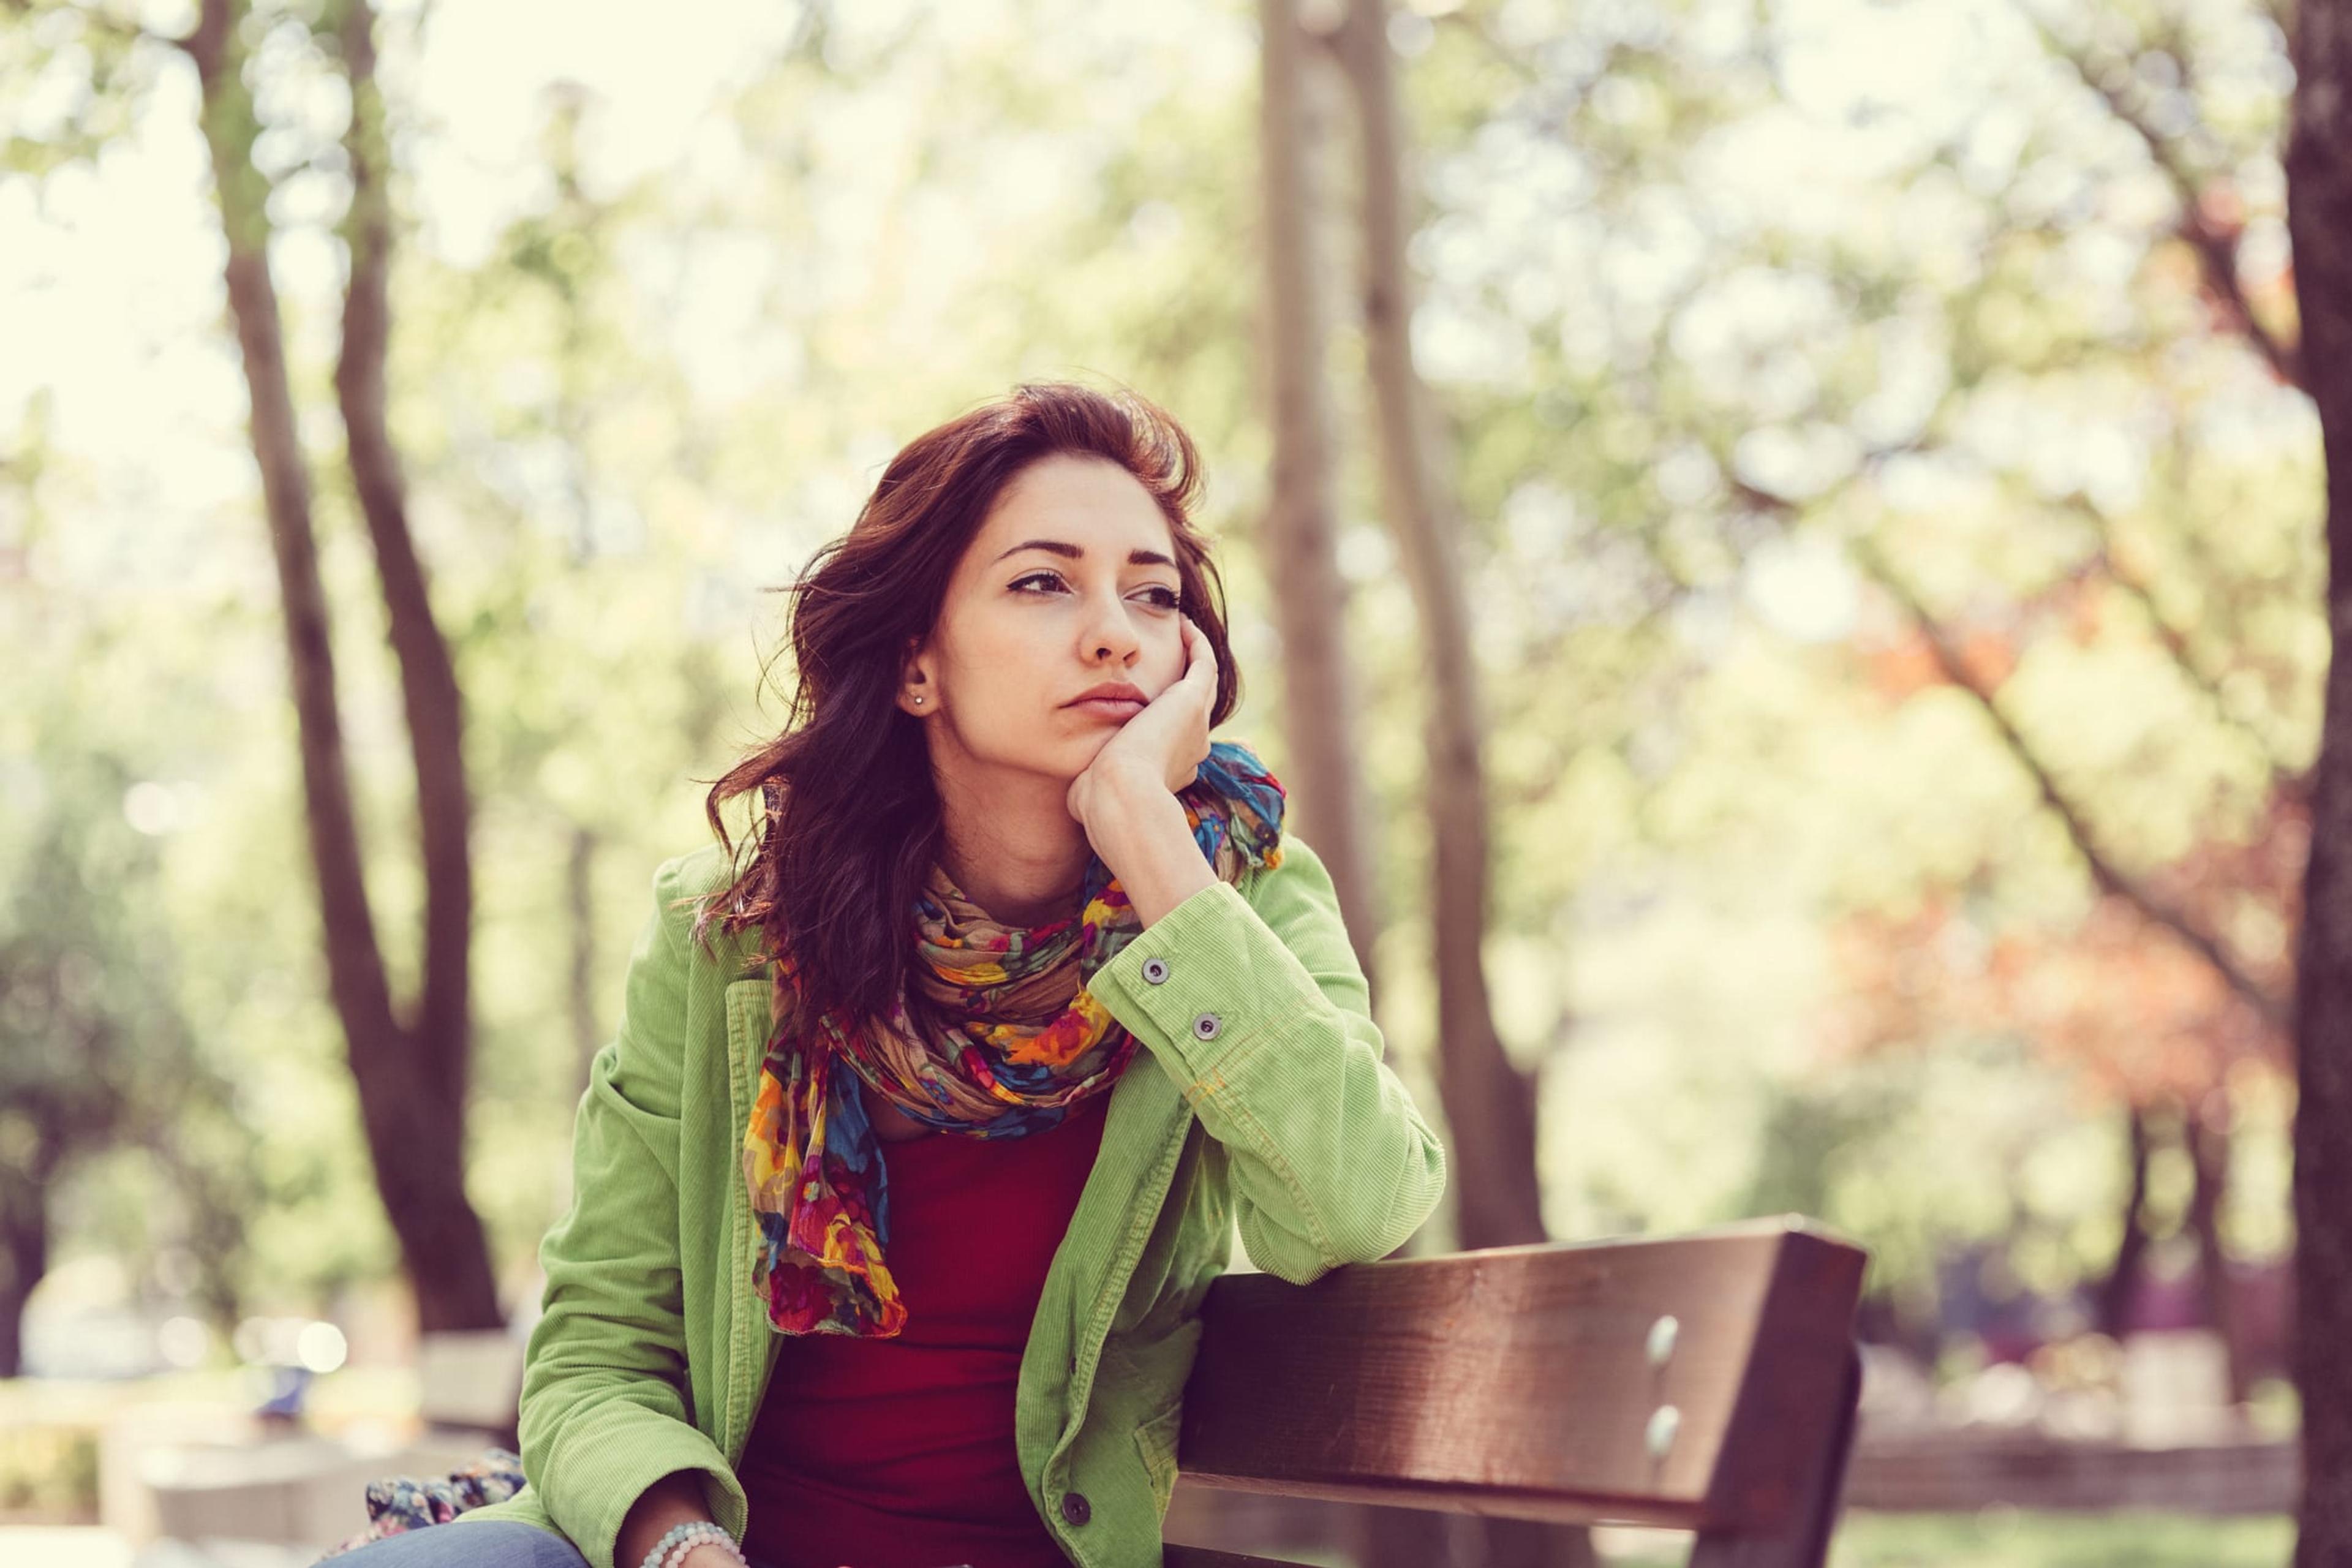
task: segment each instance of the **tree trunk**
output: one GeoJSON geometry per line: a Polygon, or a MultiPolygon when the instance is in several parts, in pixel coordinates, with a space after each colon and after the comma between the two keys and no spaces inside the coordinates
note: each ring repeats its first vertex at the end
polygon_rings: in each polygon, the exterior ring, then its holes
{"type": "Polygon", "coordinates": [[[2221,1234],[2221,1216],[2226,1195],[2231,1152],[2230,1114],[2226,1090],[2218,1086],[2199,1103],[2185,1110],[2182,1136],[2191,1157],[2194,1178],[2189,1214],[2189,1225],[2199,1239],[2199,1289],[2205,1317],[2224,1347],[2228,1398],[2232,1408],[2242,1412],[2248,1397],[2248,1382],[2232,1300],[2227,1251],[2221,1234]]]}
{"type": "Polygon", "coordinates": [[[2298,1519],[2297,1568],[2329,1568],[2352,1561],[2352,660],[2342,656],[2352,627],[2352,0],[2307,0],[2296,9],[2292,52],[2296,81],[2284,163],[2307,387],[2318,409],[2326,473],[2327,617],[2333,647],[2326,682],[2321,738],[2314,786],[2294,1018],[2299,1088],[2294,1125],[2296,1306],[2293,1359],[2301,1404],[2303,1492],[2298,1519]]]}
{"type": "MultiPolygon", "coordinates": [[[[300,447],[268,254],[268,184],[252,159],[258,121],[244,76],[243,0],[205,0],[196,29],[183,42],[200,76],[203,122],[226,243],[226,284],[250,396],[250,434],[259,468],[282,598],[304,787],[306,826],[320,889],[330,993],[342,1026],[377,1182],[415,1289],[421,1331],[495,1327],[501,1321],[485,1236],[463,1188],[463,1071],[446,1072],[449,1035],[420,1006],[421,1036],[397,1020],[366,895],[363,864],[342,743],[327,606],[313,531],[310,477],[300,447]]],[[[447,1012],[447,960],[427,1005],[447,1012]]]]}
{"type": "Polygon", "coordinates": [[[1545,1240],[1535,1161],[1534,1081],[1508,1060],[1492,1016],[1482,962],[1488,903],[1488,842],[1482,755],[1483,706],[1466,625],[1458,560],[1462,525],[1436,455],[1436,426],[1411,353],[1402,149],[1381,0],[1352,0],[1339,43],[1358,101],[1362,175],[1364,295],[1368,357],[1386,508],[1416,606],[1429,679],[1424,717],[1433,880],[1431,905],[1439,1014],[1440,1091],[1454,1136],[1449,1145],[1462,1247],[1477,1247],[1545,1240]]]}
{"type": "MultiPolygon", "coordinates": [[[[1272,491],[1264,531],[1264,553],[1283,651],[1286,732],[1291,742],[1293,794],[1335,883],[1343,916],[1376,1007],[1383,997],[1376,962],[1376,938],[1382,927],[1376,869],[1369,851],[1358,733],[1360,698],[1346,649],[1349,585],[1338,567],[1328,384],[1328,258],[1321,245],[1328,209],[1325,179],[1332,117],[1323,79],[1310,73],[1295,0],[1262,0],[1261,182],[1265,274],[1261,335],[1272,436],[1272,491]]],[[[1343,1510],[1339,1534],[1357,1560],[1370,1568],[1419,1568],[1444,1561],[1446,1520],[1428,1511],[1363,1507],[1343,1510]]],[[[1420,1232],[1391,1256],[1412,1251],[1420,1232]]]]}
{"type": "Polygon", "coordinates": [[[1374,940],[1381,927],[1374,868],[1368,855],[1357,732],[1360,700],[1345,647],[1349,588],[1338,567],[1331,489],[1330,417],[1327,390],[1326,268],[1318,245],[1327,203],[1318,176],[1328,121],[1315,103],[1294,0],[1262,0],[1261,152],[1265,279],[1261,337],[1272,426],[1272,492],[1264,529],[1264,555],[1283,653],[1286,733],[1290,742],[1294,797],[1334,881],[1346,923],[1375,999],[1384,994],[1377,982],[1374,940]]]}
{"type": "Polygon", "coordinates": [[[344,229],[350,261],[341,348],[334,375],[353,484],[375,556],[402,689],[415,773],[425,901],[419,997],[404,1035],[430,1101],[428,1127],[399,1126],[393,1157],[419,1163],[430,1187],[422,1247],[409,1249],[422,1331],[499,1327],[503,1321],[488,1241],[464,1187],[465,1136],[470,1071],[470,800],[463,763],[461,695],[447,647],[432,615],[428,582],[408,526],[403,472],[388,429],[385,367],[390,332],[388,289],[392,233],[384,107],[375,71],[374,14],[369,0],[344,0],[341,36],[352,106],[344,143],[353,192],[344,229]]]}
{"type": "MultiPolygon", "coordinates": [[[[1391,68],[1385,0],[1351,0],[1336,42],[1358,109],[1366,349],[1385,505],[1418,614],[1429,684],[1423,696],[1433,888],[1430,908],[1438,1005],[1439,1088],[1447,1122],[1460,1246],[1473,1248],[1546,1240],[1536,1159],[1536,1079],[1511,1063],[1493,1018],[1483,963],[1490,873],[1483,747],[1483,707],[1462,593],[1459,554],[1463,525],[1441,448],[1435,414],[1412,360],[1410,337],[1412,300],[1404,256],[1412,220],[1406,209],[1405,141],[1391,68]]],[[[1588,1532],[1580,1528],[1485,1517],[1477,1521],[1475,1559],[1492,1568],[1547,1568],[1595,1562],[1588,1532]]]]}
{"type": "Polygon", "coordinates": [[[454,1104],[462,1105],[469,1070],[470,801],[463,765],[461,696],[448,648],[432,614],[428,582],[408,524],[404,475],[387,425],[386,363],[390,332],[388,289],[392,233],[383,103],[375,76],[373,9],[367,0],[344,0],[341,37],[352,110],[344,142],[353,192],[344,228],[349,258],[341,348],[334,376],[355,493],[371,540],[387,612],[388,636],[398,666],[417,785],[417,815],[425,889],[420,991],[413,1026],[423,1061],[454,1104]]]}
{"type": "Polygon", "coordinates": [[[2149,1139],[2146,1110],[2136,1103],[2126,1107],[2130,1185],[2122,1211],[2122,1231],[2111,1267],[2096,1295],[2097,1330],[2119,1341],[2128,1330],[2131,1307],[2136,1298],[2141,1267],[2148,1243],[2145,1212],[2148,1180],[2149,1139]]]}
{"type": "Polygon", "coordinates": [[[23,1318],[29,1296],[46,1275],[48,1260],[49,1223],[47,1211],[47,1156],[40,1155],[24,1169],[0,1168],[0,1379],[23,1375],[23,1318]]]}

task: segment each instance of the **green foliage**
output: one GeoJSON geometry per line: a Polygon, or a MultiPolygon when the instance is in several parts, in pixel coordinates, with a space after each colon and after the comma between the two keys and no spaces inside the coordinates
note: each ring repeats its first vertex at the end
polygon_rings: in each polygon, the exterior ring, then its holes
{"type": "Polygon", "coordinates": [[[68,1522],[95,1521],[99,1510],[99,1432],[82,1426],[11,1426],[0,1428],[0,1516],[68,1522]]]}
{"type": "Polygon", "coordinates": [[[26,616],[12,624],[21,695],[0,718],[11,766],[0,784],[0,1186],[13,1217],[50,1198],[52,1183],[69,1194],[48,1213],[54,1237],[149,1258],[172,1252],[197,1310],[222,1321],[234,1305],[243,1221],[255,1205],[252,1135],[237,1124],[230,1065],[193,1035],[174,930],[158,910],[168,874],[154,835],[188,806],[188,795],[142,776],[150,745],[107,722],[108,680],[126,654],[122,627],[58,611],[26,616]]]}
{"type": "MultiPolygon", "coordinates": [[[[1433,5],[1397,29],[1414,133],[1416,350],[1433,381],[1466,525],[1465,582],[1488,717],[1495,1006],[1516,1059],[1541,1069],[1547,1215],[1559,1236],[1669,1227],[1799,1207],[1858,1235],[1883,1289],[1917,1295],[1955,1243],[2007,1239],[2021,1278],[2056,1289],[2103,1266],[2119,1194],[2118,1066],[2027,1005],[2078,981],[2077,948],[2101,912],[2078,847],[1982,704],[1938,675],[1904,600],[1934,616],[1998,677],[1997,707],[2120,868],[2158,885],[2274,973],[2288,930],[2281,781],[2311,757],[2326,629],[2316,615],[2318,449],[2307,408],[2207,304],[2184,216],[2228,219],[2257,319],[2285,331],[2274,146],[2284,81],[2276,26],[2256,6],[1433,5]],[[2061,51],[2162,123],[2192,177],[2186,193],[2061,51]],[[1996,952],[2050,966],[1984,1003],[1996,952]]],[[[1246,702],[1232,731],[1284,767],[1283,693],[1271,612],[1285,586],[1253,549],[1264,494],[1253,10],[1232,0],[1149,12],[1042,0],[1031,5],[806,7],[787,37],[692,39],[693,53],[743,56],[677,158],[616,174],[630,121],[609,94],[550,85],[512,177],[484,177],[424,97],[432,19],[388,18],[383,42],[396,220],[391,419],[465,700],[476,795],[475,1191],[511,1290],[527,1286],[536,1241],[561,1204],[568,1128],[586,1056],[612,1026],[620,966],[654,865],[706,839],[701,797],[740,748],[780,722],[792,673],[774,596],[819,543],[848,525],[881,460],[918,431],[1016,378],[1116,377],[1166,402],[1201,438],[1246,702]]],[[[55,697],[9,738],[11,779],[37,779],[97,823],[133,787],[188,804],[77,942],[154,957],[158,1014],[233,1089],[200,1133],[193,1167],[231,1169],[245,1250],[202,1243],[251,1305],[311,1305],[393,1265],[327,1004],[264,529],[214,284],[215,232],[158,229],[154,247],[180,258],[189,297],[152,307],[157,342],[209,342],[141,442],[59,439],[39,397],[0,409],[0,660],[55,697]]],[[[241,38],[320,527],[372,895],[397,995],[412,994],[421,909],[399,694],[329,390],[341,129],[328,31],[305,9],[264,5],[241,38]]],[[[1343,233],[1328,255],[1340,456],[1339,548],[1387,925],[1377,1002],[1415,1088],[1433,1096],[1421,677],[1414,616],[1380,515],[1343,233]]],[[[36,5],[0,18],[1,200],[107,188],[97,153],[202,151],[122,73],[173,54],[100,26],[100,12],[36,5]]],[[[2285,1102],[2276,1074],[2230,1080],[2241,1102],[2231,1237],[2249,1253],[2284,1246],[2285,1102]]],[[[2278,1057],[2277,1041],[2194,985],[2173,1010],[2116,1025],[2194,1064],[2278,1057]]],[[[136,1150],[76,1178],[82,1246],[129,1237],[154,1175],[136,1150]]],[[[2108,994],[2169,995],[2180,951],[2161,932],[2080,956],[2108,994]]],[[[84,350],[46,339],[34,384],[65,384],[84,350]]]]}
{"type": "Polygon", "coordinates": [[[138,34],[101,9],[67,0],[14,0],[5,26],[0,26],[0,173],[41,177],[76,162],[86,162],[127,133],[151,79],[155,51],[142,47],[138,34]]]}
{"type": "Polygon", "coordinates": [[[1830,1559],[1836,1568],[2268,1568],[2292,1553],[2293,1522],[2285,1518],[2216,1519],[2141,1512],[2098,1515],[2024,1514],[2010,1509],[1988,1509],[1972,1517],[1848,1515],[1830,1559]]]}

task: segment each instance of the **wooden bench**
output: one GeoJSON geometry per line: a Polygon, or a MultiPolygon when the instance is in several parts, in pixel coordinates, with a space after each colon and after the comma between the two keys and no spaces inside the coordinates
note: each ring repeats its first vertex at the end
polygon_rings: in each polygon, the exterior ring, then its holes
{"type": "MultiPolygon", "coordinates": [[[[1622,1523],[1696,1531],[1691,1568],[1821,1568],[1835,1521],[1861,1384],[1853,1326],[1865,1252],[1793,1216],[1662,1238],[1510,1247],[1349,1266],[1302,1288],[1263,1273],[1222,1276],[1204,1298],[1204,1334],[1185,1393],[1177,1447],[1177,1470],[1188,1483],[1223,1489],[1571,1523],[1622,1523]]],[[[1275,1560],[1170,1543],[1166,1568],[1292,1568],[1275,1560]]]]}

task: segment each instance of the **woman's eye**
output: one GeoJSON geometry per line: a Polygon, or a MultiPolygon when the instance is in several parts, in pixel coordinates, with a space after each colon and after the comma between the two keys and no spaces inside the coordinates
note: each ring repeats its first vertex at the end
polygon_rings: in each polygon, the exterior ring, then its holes
{"type": "MultiPolygon", "coordinates": [[[[1027,574],[1012,582],[1009,585],[1013,589],[1034,592],[1045,590],[1030,588],[1029,584],[1039,584],[1059,586],[1063,584],[1059,574],[1052,572],[1038,572],[1027,574]]],[[[1145,591],[1156,596],[1152,602],[1155,607],[1172,610],[1181,606],[1181,599],[1177,591],[1162,585],[1154,585],[1145,591]]]]}

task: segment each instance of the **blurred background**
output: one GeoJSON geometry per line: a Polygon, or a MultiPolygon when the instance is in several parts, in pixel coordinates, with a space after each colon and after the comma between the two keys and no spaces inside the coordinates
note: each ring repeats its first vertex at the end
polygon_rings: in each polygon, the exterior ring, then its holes
{"type": "MultiPolygon", "coordinates": [[[[365,1480],[478,1451],[538,1299],[537,1242],[568,1201],[570,1124],[656,863],[708,841],[704,785],[785,713],[780,585],[850,518],[901,442],[1028,376],[1127,384],[1166,405],[1202,443],[1246,700],[1224,732],[1261,750],[1340,880],[1395,1067],[1447,1135],[1454,1177],[1420,1250],[1659,1232],[1801,1211],[1870,1247],[1864,1425],[1835,1563],[2273,1563],[2292,1547],[2297,1402],[2288,1374],[2292,964],[2327,652],[2320,423],[2302,386],[2280,147],[2293,87],[2282,0],[1162,0],[576,6],[541,0],[5,0],[0,29],[0,1560],[301,1563],[366,1521],[365,1480]],[[1970,1468],[2023,1443],[2088,1456],[2030,1496],[1970,1468]],[[1445,972],[1433,932],[1448,917],[1483,929],[1484,974],[1445,972]],[[2150,1447],[2191,1456],[2154,1498],[2114,1479],[2150,1447]]],[[[1310,1510],[1235,1525],[1179,1483],[1179,1518],[1307,1560],[1360,1560],[1310,1510]]],[[[1649,1562],[1658,1538],[1597,1532],[1602,1559],[1649,1562]]]]}

